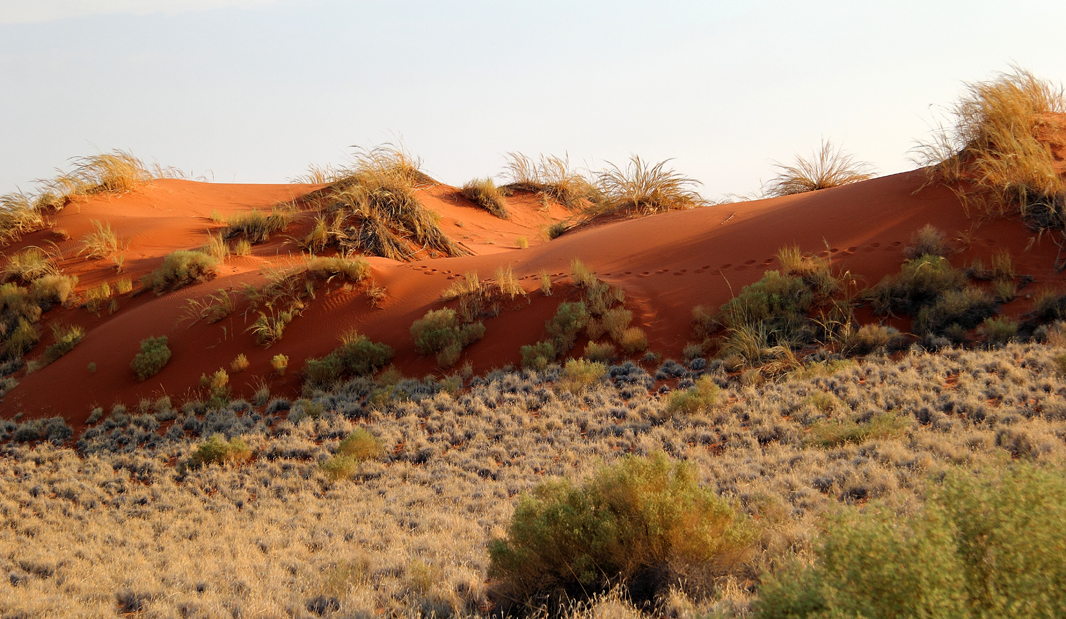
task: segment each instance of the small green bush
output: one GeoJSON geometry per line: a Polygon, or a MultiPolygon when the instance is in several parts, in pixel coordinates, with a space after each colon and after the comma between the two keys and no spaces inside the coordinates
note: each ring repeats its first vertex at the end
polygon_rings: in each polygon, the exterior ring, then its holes
{"type": "Polygon", "coordinates": [[[645,332],[640,327],[629,327],[623,331],[618,343],[625,354],[630,355],[645,351],[648,346],[648,341],[645,332]]]}
{"type": "Polygon", "coordinates": [[[176,289],[191,283],[206,281],[214,276],[217,259],[205,253],[199,251],[179,250],[166,255],[162,265],[142,278],[142,285],[160,295],[166,291],[176,289]]]}
{"type": "Polygon", "coordinates": [[[169,360],[171,352],[167,344],[167,336],[149,337],[141,341],[140,346],[141,351],[133,358],[130,366],[141,381],[159,373],[169,360]]]}
{"type": "Polygon", "coordinates": [[[532,345],[526,345],[521,347],[520,351],[522,359],[522,368],[529,369],[540,371],[544,370],[556,357],[555,349],[551,342],[542,341],[532,345]]]}
{"type": "Polygon", "coordinates": [[[1003,316],[1004,317],[986,318],[979,328],[979,332],[986,337],[987,343],[991,346],[999,346],[1004,345],[1014,339],[1017,334],[1018,328],[1018,323],[1011,318],[1003,316]]]}
{"type": "Polygon", "coordinates": [[[1066,604],[1066,538],[1066,477],[1059,471],[1019,464],[991,477],[975,478],[959,471],[949,474],[942,486],[932,488],[931,496],[921,511],[907,518],[886,509],[847,512],[831,521],[816,549],[814,564],[797,564],[766,579],[753,609],[755,619],[794,619],[833,617],[901,618],[906,617],[1010,617],[1029,618],[1062,616],[1066,604]]]}
{"type": "Polygon", "coordinates": [[[685,390],[671,392],[666,411],[670,414],[693,414],[705,411],[716,404],[721,390],[711,377],[704,375],[697,380],[695,386],[685,390]]]}
{"type": "Polygon", "coordinates": [[[235,437],[227,442],[222,434],[213,434],[208,440],[200,444],[190,458],[189,463],[190,468],[199,468],[208,464],[221,464],[242,462],[251,459],[252,451],[241,438],[235,437]]]}
{"type": "Polygon", "coordinates": [[[368,376],[387,366],[394,356],[393,348],[385,344],[372,342],[364,335],[352,332],[346,335],[340,348],[335,351],[339,357],[345,369],[354,376],[368,376]]]}
{"type": "Polygon", "coordinates": [[[553,317],[546,322],[545,329],[557,355],[562,355],[571,350],[575,344],[579,333],[589,324],[590,316],[583,302],[572,303],[568,302],[562,302],[553,317]]]}
{"type": "Polygon", "coordinates": [[[944,257],[925,255],[904,263],[899,273],[887,276],[871,289],[868,295],[877,313],[884,314],[894,311],[915,314],[923,306],[934,304],[944,292],[962,289],[966,283],[965,274],[953,267],[944,257]]]}
{"type": "Polygon", "coordinates": [[[592,595],[624,581],[633,596],[650,598],[683,580],[720,577],[731,572],[748,554],[755,539],[755,529],[723,499],[699,486],[696,468],[686,463],[671,463],[663,454],[647,458],[627,457],[618,465],[601,469],[580,488],[563,479],[538,485],[531,495],[523,496],[514,512],[506,538],[493,540],[489,546],[490,576],[507,580],[521,597],[561,591],[575,597],[592,595]]]}
{"type": "Polygon", "coordinates": [[[461,323],[455,311],[449,308],[428,311],[423,318],[415,321],[409,329],[416,348],[421,355],[436,354],[439,367],[444,368],[452,367],[458,360],[462,350],[483,337],[485,332],[484,324],[480,322],[465,324],[461,323]]]}
{"type": "Polygon", "coordinates": [[[957,324],[964,329],[976,327],[986,318],[995,313],[997,305],[996,301],[986,290],[972,286],[967,286],[958,290],[948,290],[938,297],[935,303],[921,308],[914,322],[915,331],[919,333],[941,333],[949,326],[957,324]]]}
{"type": "Polygon", "coordinates": [[[321,358],[306,358],[303,373],[306,381],[312,385],[325,387],[337,382],[342,376],[344,369],[344,364],[340,357],[334,351],[321,358]]]}

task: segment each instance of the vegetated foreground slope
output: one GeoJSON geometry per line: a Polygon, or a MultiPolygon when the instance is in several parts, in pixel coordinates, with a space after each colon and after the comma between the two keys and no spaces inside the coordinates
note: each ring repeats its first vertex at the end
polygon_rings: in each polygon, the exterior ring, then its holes
{"type": "MultiPolygon", "coordinates": [[[[249,361],[248,368],[229,377],[234,395],[247,397],[264,384],[275,394],[298,393],[303,360],[333,351],[341,335],[352,329],[395,350],[394,364],[408,376],[441,372],[432,357],[419,357],[410,336],[411,323],[443,305],[441,293],[471,270],[490,281],[499,267],[510,267],[527,294],[506,305],[498,316],[485,320],[485,337],[462,352],[476,373],[520,362],[519,348],[543,338],[544,322],[567,297],[571,261],[578,258],[603,281],[623,289],[634,323],[647,333],[650,351],[676,358],[692,337],[691,310],[696,305],[716,308],[778,264],[776,252],[789,244],[830,259],[834,271],[848,271],[867,286],[900,269],[905,245],[916,231],[929,223],[944,232],[956,252],[949,260],[959,268],[978,258],[988,264],[995,249],[1010,251],[1015,270],[1033,281],[1000,310],[1015,317],[1030,307],[1029,292],[1062,281],[1054,268],[1058,246],[1016,221],[972,219],[951,188],[926,184],[921,170],[820,191],[753,202],[724,204],[587,226],[547,242],[544,229],[571,214],[560,206],[525,193],[508,199],[512,216],[505,221],[479,209],[445,184],[419,188],[421,203],[438,214],[441,230],[473,255],[453,258],[428,257],[427,250],[408,263],[370,257],[371,281],[358,285],[331,280],[302,299],[302,314],[288,324],[281,339],[264,348],[248,330],[258,315],[248,311],[241,286],[264,283],[277,270],[305,261],[299,243],[314,227],[313,214],[295,208],[291,224],[245,255],[225,257],[212,280],[156,295],[136,283],[174,250],[202,248],[229,218],[297,199],[321,185],[225,185],[161,179],[127,194],[85,197],[56,214],[52,227],[27,235],[5,250],[8,257],[26,246],[57,247],[63,272],[78,277],[78,295],[128,275],[135,288],[94,314],[83,307],[51,310],[43,321],[83,326],[87,335],[71,352],[35,372],[18,376],[19,383],[0,403],[5,418],[23,411],[29,417],[61,415],[75,425],[83,424],[91,409],[168,395],[177,402],[200,396],[200,377],[226,367],[242,353],[249,361]],[[160,373],[140,383],[129,365],[144,338],[167,335],[172,357],[160,373]],[[86,257],[82,241],[98,221],[111,222],[123,259],[86,257]],[[192,319],[188,304],[221,291],[232,293],[236,310],[216,323],[192,319]],[[289,371],[281,376],[271,370],[271,360],[281,353],[289,358],[289,371]],[[556,291],[551,297],[539,291],[542,273],[547,273],[556,291]],[[384,287],[385,299],[370,299],[366,286],[384,287]]],[[[35,358],[52,341],[47,334],[26,359],[35,358]]],[[[892,319],[906,331],[908,322],[892,319]]]]}

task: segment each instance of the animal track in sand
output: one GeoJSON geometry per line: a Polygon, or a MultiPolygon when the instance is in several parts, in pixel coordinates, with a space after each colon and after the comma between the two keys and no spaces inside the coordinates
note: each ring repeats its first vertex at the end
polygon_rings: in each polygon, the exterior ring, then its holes
{"type": "Polygon", "coordinates": [[[731,268],[733,266],[732,263],[727,263],[719,267],[720,270],[723,270],[731,268]]]}
{"type": "Polygon", "coordinates": [[[679,276],[685,274],[687,271],[687,269],[682,269],[673,273],[675,276],[679,276]]]}
{"type": "Polygon", "coordinates": [[[756,263],[756,260],[752,259],[745,261],[743,264],[747,266],[748,266],[752,265],[756,263]]]}

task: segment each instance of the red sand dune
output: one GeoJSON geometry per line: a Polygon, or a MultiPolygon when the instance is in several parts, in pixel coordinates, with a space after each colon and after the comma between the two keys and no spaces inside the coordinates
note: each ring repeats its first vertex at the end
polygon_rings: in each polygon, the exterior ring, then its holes
{"type": "MultiPolygon", "coordinates": [[[[463,352],[477,372],[520,362],[519,347],[542,339],[544,322],[565,298],[571,260],[579,258],[608,283],[622,286],[635,323],[646,330],[652,350],[676,359],[691,336],[690,311],[695,304],[716,307],[776,265],[776,251],[793,243],[805,251],[831,256],[835,268],[847,270],[871,284],[900,268],[903,247],[916,229],[931,223],[953,239],[964,236],[969,247],[951,259],[957,267],[979,256],[987,263],[994,249],[1010,249],[1018,272],[1036,278],[1025,294],[1063,280],[1052,268],[1058,248],[1047,239],[1037,239],[1018,221],[1000,219],[980,222],[969,218],[952,190],[941,187],[920,188],[925,178],[919,170],[837,188],[775,199],[721,205],[642,218],[601,223],[545,242],[543,228],[570,215],[558,205],[543,211],[539,198],[521,193],[508,199],[513,218],[504,221],[470,205],[451,187],[440,185],[419,191],[423,204],[441,214],[441,229],[475,253],[463,258],[426,258],[406,264],[372,257],[373,278],[389,292],[383,307],[373,309],[359,290],[322,289],[308,310],[288,327],[282,340],[268,349],[256,344],[241,309],[217,324],[181,322],[183,304],[220,289],[238,290],[242,283],[262,280],[262,268],[299,259],[299,250],[282,234],[255,248],[251,256],[226,260],[213,281],[157,296],[151,293],[121,296],[117,313],[95,317],[84,308],[51,310],[43,319],[84,325],[88,334],[70,353],[35,373],[19,377],[20,383],[0,405],[5,418],[24,411],[28,417],[61,415],[80,426],[93,406],[130,405],[165,394],[178,402],[195,395],[201,374],[210,374],[244,352],[252,364],[245,372],[230,375],[235,396],[250,397],[257,380],[269,382],[273,395],[297,395],[304,358],[322,356],[337,346],[339,336],[351,327],[396,349],[396,365],[407,375],[439,373],[433,359],[419,358],[410,339],[409,326],[428,310],[442,307],[441,292],[464,273],[475,269],[483,279],[492,278],[497,267],[510,265],[530,293],[487,322],[485,338],[463,352]],[[143,338],[167,334],[173,357],[162,372],[141,384],[128,366],[143,338]],[[561,287],[548,298],[537,292],[540,270],[546,270],[561,287]],[[290,372],[282,378],[271,375],[270,359],[281,352],[290,358],[290,372]],[[529,249],[517,249],[519,236],[528,238],[529,249]]],[[[109,221],[121,240],[129,242],[123,274],[135,279],[157,267],[169,251],[199,247],[219,224],[211,222],[212,213],[226,216],[298,197],[319,187],[308,185],[221,185],[178,180],[158,180],[134,193],[88,199],[67,207],[55,217],[55,227],[71,236],[64,242],[50,230],[30,234],[6,252],[55,240],[64,254],[60,267],[80,278],[78,292],[120,278],[110,261],[89,261],[77,256],[81,238],[91,230],[91,220],[109,221]]],[[[294,237],[304,235],[312,222],[307,212],[285,233],[294,237]]],[[[1028,306],[1024,296],[1004,309],[1015,316],[1028,306]]],[[[38,356],[51,341],[50,333],[27,358],[38,356]]]]}

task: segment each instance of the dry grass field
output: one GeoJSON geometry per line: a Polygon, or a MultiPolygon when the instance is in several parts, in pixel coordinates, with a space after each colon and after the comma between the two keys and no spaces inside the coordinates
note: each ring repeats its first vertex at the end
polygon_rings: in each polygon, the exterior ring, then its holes
{"type": "Polygon", "coordinates": [[[993,352],[952,349],[808,364],[775,381],[749,384],[725,372],[720,361],[666,362],[648,372],[633,364],[612,367],[598,382],[576,393],[554,387],[561,370],[554,365],[541,372],[494,372],[459,389],[434,380],[405,379],[386,387],[362,378],[295,402],[278,399],[258,408],[237,400],[221,411],[171,410],[167,402],[145,403],[143,412],[118,410],[100,416],[76,442],[53,430],[60,443],[26,442],[33,425],[0,421],[0,514],[0,617],[263,617],[485,616],[498,611],[522,613],[532,609],[511,602],[507,585],[489,577],[488,543],[504,536],[519,498],[554,476],[580,481],[627,455],[659,454],[694,465],[700,484],[729,502],[757,533],[750,547],[727,571],[703,580],[697,572],[665,589],[641,612],[617,591],[572,606],[567,614],[587,616],[750,616],[765,576],[795,561],[810,563],[825,524],[840,515],[883,507],[899,515],[915,514],[931,490],[951,471],[985,476],[1024,462],[1057,470],[1066,454],[1066,400],[1060,339],[1048,343],[1010,344],[993,352]],[[329,466],[342,439],[360,427],[378,438],[384,451],[337,474],[329,466]],[[252,453],[248,461],[190,466],[196,448],[213,434],[242,439],[252,453]],[[698,384],[719,386],[715,403],[706,407],[671,407],[671,395],[698,384]]]}

